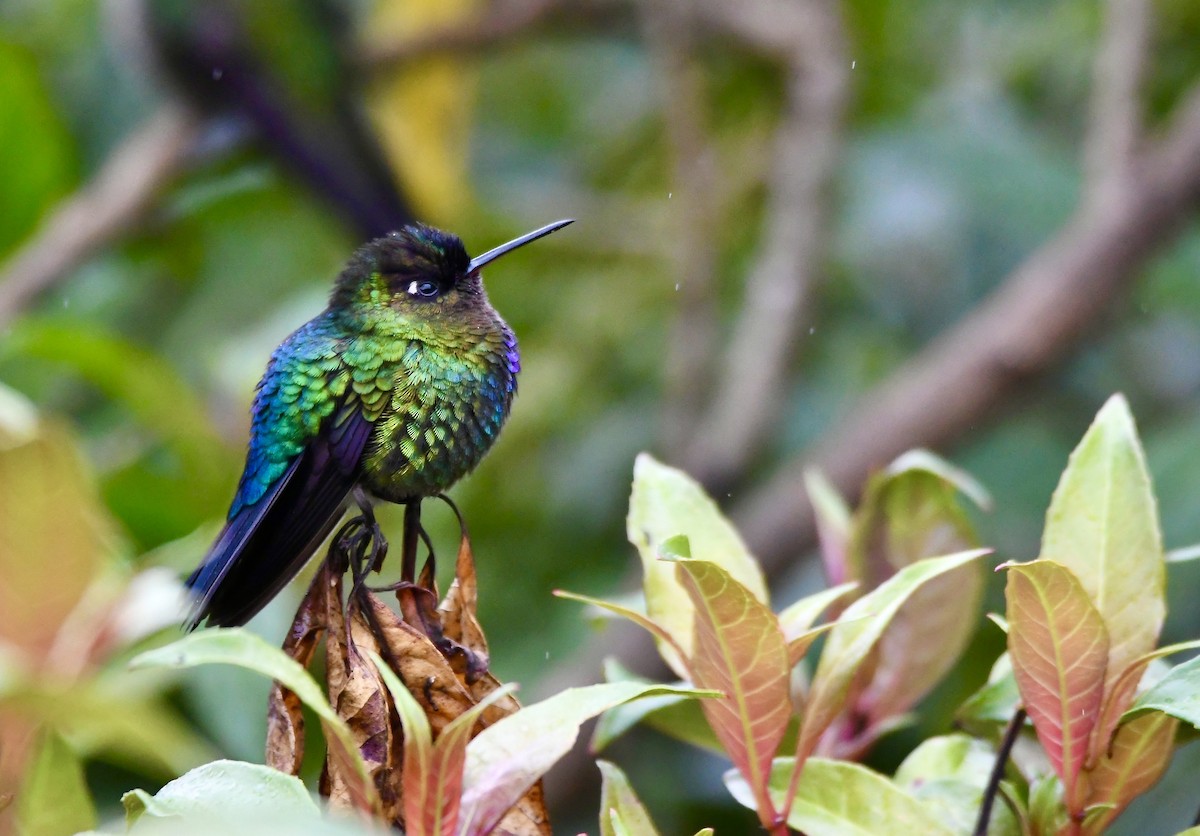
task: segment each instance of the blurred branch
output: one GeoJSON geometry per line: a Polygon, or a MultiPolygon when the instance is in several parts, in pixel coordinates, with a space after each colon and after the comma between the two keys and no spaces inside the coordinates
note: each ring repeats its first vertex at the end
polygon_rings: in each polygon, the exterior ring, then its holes
{"type": "Polygon", "coordinates": [[[32,239],[12,256],[0,273],[0,328],[6,324],[40,294],[52,286],[98,249],[133,227],[166,183],[177,171],[191,146],[196,133],[197,123],[190,112],[177,106],[169,105],[162,108],[117,147],[91,181],[56,207],[32,239]]]}
{"type": "Polygon", "coordinates": [[[646,40],[661,70],[665,130],[673,157],[673,169],[667,205],[678,303],[668,342],[665,376],[664,423],[667,444],[678,447],[689,435],[707,392],[713,353],[717,338],[717,308],[714,286],[723,203],[716,151],[709,138],[706,115],[707,107],[702,66],[695,58],[695,22],[685,6],[672,0],[649,0],[643,6],[646,40]]]}
{"type": "Polygon", "coordinates": [[[686,468],[709,486],[723,487],[737,480],[757,452],[778,415],[795,341],[807,321],[805,310],[820,267],[828,204],[827,197],[836,162],[842,116],[847,95],[849,65],[838,7],[829,0],[817,0],[801,5],[788,4],[791,14],[774,19],[763,10],[776,6],[769,0],[762,3],[714,4],[722,19],[764,40],[783,36],[781,21],[787,21],[796,28],[788,34],[787,101],[783,120],[777,131],[774,158],[768,181],[769,191],[765,237],[745,287],[743,306],[737,318],[710,408],[693,435],[684,459],[686,468]]]}
{"type": "Polygon", "coordinates": [[[1062,231],[1032,255],[980,306],[867,394],[856,410],[769,482],[740,501],[734,517],[769,574],[777,574],[814,542],[814,522],[803,492],[803,468],[816,465],[844,492],[856,495],[869,471],[914,446],[942,446],[990,421],[1016,387],[1051,369],[1099,322],[1153,254],[1173,237],[1200,206],[1200,83],[1188,93],[1164,139],[1133,161],[1134,175],[1119,182],[1103,200],[1092,191],[1062,231]]]}
{"type": "Polygon", "coordinates": [[[1105,22],[1093,69],[1090,120],[1085,151],[1086,174],[1089,188],[1100,192],[1101,198],[1111,192],[1119,181],[1131,174],[1130,168],[1142,133],[1142,119],[1140,95],[1148,46],[1151,8],[1148,0],[1106,0],[1105,22]]]}

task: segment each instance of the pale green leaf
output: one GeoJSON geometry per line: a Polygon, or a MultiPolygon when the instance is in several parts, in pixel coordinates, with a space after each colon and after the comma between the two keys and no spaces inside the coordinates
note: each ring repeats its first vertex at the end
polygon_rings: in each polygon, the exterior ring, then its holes
{"type": "Polygon", "coordinates": [[[214,825],[218,822],[234,822],[247,817],[262,821],[272,820],[285,829],[288,822],[301,822],[319,817],[320,811],[300,779],[266,766],[236,761],[220,760],[201,766],[170,782],[153,795],[139,789],[126,793],[122,799],[133,834],[141,831],[137,825],[146,819],[184,818],[214,825]]]}
{"type": "Polygon", "coordinates": [[[602,774],[602,780],[600,814],[600,836],[618,836],[618,830],[631,836],[657,836],[658,833],[647,811],[635,792],[624,772],[610,762],[601,760],[596,762],[602,774]]]}
{"type": "Polygon", "coordinates": [[[999,727],[1005,726],[1011,719],[1020,705],[1020,693],[1012,671],[1011,657],[1005,651],[993,665],[987,683],[965,701],[956,714],[957,721],[970,732],[981,735],[990,735],[999,727]]]}
{"type": "Polygon", "coordinates": [[[629,700],[663,694],[674,694],[699,697],[717,696],[716,692],[625,682],[569,689],[499,720],[475,737],[468,746],[460,824],[460,834],[486,834],[544,773],[574,745],[582,723],[602,712],[629,700]]]}
{"type": "Polygon", "coordinates": [[[797,601],[780,612],[778,618],[786,639],[790,642],[810,629],[825,610],[858,588],[857,582],[848,582],[812,594],[797,601]]]}
{"type": "MultiPolygon", "coordinates": [[[[996,754],[992,747],[982,741],[960,734],[932,737],[923,742],[904,760],[894,776],[895,783],[908,791],[954,830],[961,833],[970,833],[978,817],[984,790],[995,762],[996,754]]],[[[989,836],[1018,836],[1019,823],[1005,804],[997,804],[993,807],[988,830],[989,836]]]]}
{"type": "Polygon", "coordinates": [[[90,795],[80,759],[74,750],[56,733],[50,732],[42,736],[17,798],[17,832],[42,836],[70,836],[78,831],[94,827],[97,822],[96,811],[90,795]]]}
{"type": "MultiPolygon", "coordinates": [[[[803,773],[787,823],[792,829],[810,836],[879,836],[883,834],[921,834],[925,836],[955,836],[955,832],[913,796],[885,777],[863,766],[849,762],[810,758],[804,766],[803,773]]],[[[773,765],[770,784],[772,797],[777,807],[782,805],[795,764],[794,758],[779,758],[773,765]]],[[[732,770],[725,774],[725,782],[736,800],[753,809],[754,799],[740,774],[732,770]]]]}
{"type": "Polygon", "coordinates": [[[854,602],[839,618],[838,625],[830,633],[813,678],[797,748],[801,762],[810,753],[818,738],[842,709],[845,696],[859,668],[904,602],[925,583],[987,554],[985,549],[942,557],[925,559],[903,569],[878,588],[854,602]]]}
{"type": "Polygon", "coordinates": [[[356,785],[350,789],[358,796],[358,802],[376,810],[379,806],[378,794],[350,730],[343,719],[333,710],[322,690],[304,667],[256,635],[240,628],[203,630],[192,634],[167,646],[142,653],[130,662],[132,668],[156,667],[189,668],[209,664],[226,664],[250,669],[275,680],[290,690],[318,716],[325,731],[330,755],[339,759],[347,775],[357,776],[356,785]]]}
{"type": "Polygon", "coordinates": [[[1110,639],[1106,689],[1135,659],[1155,648],[1165,614],[1165,565],[1156,504],[1133,418],[1124,397],[1115,395],[1105,404],[1073,453],[1050,503],[1040,557],[1063,565],[1077,577],[1103,619],[1110,639]]]}
{"type": "MultiPolygon", "coordinates": [[[[920,559],[964,551],[979,546],[976,535],[957,497],[962,486],[986,504],[986,493],[970,477],[927,451],[913,451],[898,458],[889,468],[871,479],[853,523],[849,556],[851,566],[857,567],[854,577],[871,589],[900,569],[920,559]]],[[[974,561],[925,584],[902,607],[879,644],[874,671],[859,700],[871,726],[910,710],[945,674],[957,660],[975,632],[986,567],[974,561]]]]}
{"type": "MultiPolygon", "coordinates": [[[[689,539],[692,557],[719,565],[764,603],[768,603],[768,595],[761,569],[736,531],[697,482],[681,471],[662,464],[644,452],[636,459],[627,525],[628,540],[636,546],[642,558],[648,617],[674,638],[686,657],[691,654],[694,604],[676,578],[674,567],[661,561],[661,547],[666,540],[681,534],[689,539]]],[[[679,654],[660,641],[659,648],[664,658],[681,678],[688,675],[679,654]]]]}
{"type": "Polygon", "coordinates": [[[1200,657],[1196,657],[1172,668],[1164,677],[1138,698],[1134,704],[1123,716],[1121,722],[1127,722],[1148,711],[1160,711],[1200,729],[1200,657]]]}

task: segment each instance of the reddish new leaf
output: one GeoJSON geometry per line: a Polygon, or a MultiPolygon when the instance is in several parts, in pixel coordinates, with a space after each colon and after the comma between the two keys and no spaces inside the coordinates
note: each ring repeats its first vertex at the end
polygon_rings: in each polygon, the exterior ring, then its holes
{"type": "Polygon", "coordinates": [[[1156,783],[1165,771],[1173,754],[1175,734],[1179,720],[1160,712],[1150,712],[1134,719],[1119,729],[1113,742],[1111,755],[1103,755],[1088,775],[1092,791],[1089,800],[1089,808],[1095,808],[1084,821],[1084,832],[1090,834],[1099,834],[1124,810],[1129,803],[1156,783]]]}
{"type": "Polygon", "coordinates": [[[768,789],[772,760],[785,733],[791,713],[788,686],[790,663],[787,645],[775,614],[720,566],[706,561],[680,560],[677,567],[677,579],[690,596],[695,610],[695,631],[692,655],[688,662],[696,686],[723,691],[727,698],[702,702],[707,721],[755,795],[760,819],[769,830],[775,824],[776,814],[768,789]]]}
{"type": "Polygon", "coordinates": [[[1123,713],[1131,707],[1137,695],[1138,686],[1152,661],[1177,653],[1200,648],[1200,640],[1193,640],[1159,648],[1136,659],[1114,679],[1110,677],[1111,684],[1106,691],[1105,700],[1090,749],[1087,765],[1089,769],[1107,752],[1123,713]]]}
{"type": "Polygon", "coordinates": [[[1064,786],[1064,796],[1068,811],[1077,816],[1083,813],[1085,789],[1080,777],[1101,709],[1110,641],[1103,620],[1080,583],[1069,570],[1051,561],[1039,560],[1027,564],[1009,564],[1006,593],[1009,627],[1008,646],[1019,691],[1041,743],[1064,786]]]}

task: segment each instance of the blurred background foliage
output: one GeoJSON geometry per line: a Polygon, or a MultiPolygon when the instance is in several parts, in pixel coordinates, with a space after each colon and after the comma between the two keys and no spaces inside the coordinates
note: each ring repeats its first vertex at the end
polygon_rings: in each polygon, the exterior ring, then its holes
{"type": "MultiPolygon", "coordinates": [[[[345,72],[415,215],[460,233],[473,254],[556,217],[578,217],[576,226],[488,269],[489,295],[520,336],[524,366],[513,416],[491,457],[454,492],[472,529],[494,671],[536,696],[589,637],[577,608],[548,595],[559,585],[601,596],[616,589],[636,565],[622,526],[634,453],[678,449],[665,362],[687,275],[675,242],[699,200],[721,207],[711,231],[719,337],[732,326],[767,213],[768,150],[786,98],[786,68],[730,39],[699,38],[690,51],[720,182],[719,200],[677,181],[662,63],[632,2],[598,16],[595,5],[563,4],[546,23],[490,41],[351,74],[329,54],[331,31],[276,3],[255,34],[265,57],[288,65],[303,104],[345,72]]],[[[332,278],[361,238],[354,223],[221,116],[204,120],[183,164],[144,213],[82,257],[31,303],[1,313],[0,370],[11,452],[0,470],[0,545],[11,557],[35,548],[38,562],[11,566],[0,553],[0,638],[44,667],[40,688],[87,681],[100,720],[63,728],[106,817],[124,790],[155,783],[215,751],[255,761],[261,758],[266,684],[234,671],[206,670],[174,682],[131,679],[120,668],[130,649],[116,641],[59,664],[47,652],[70,653],[59,630],[104,575],[113,601],[125,601],[137,572],[160,566],[179,576],[197,563],[226,508],[239,472],[253,388],[275,343],[321,308],[332,278]],[[158,752],[99,733],[122,706],[174,743],[158,752]],[[42,479],[54,511],[22,506],[42,479]],[[35,518],[50,540],[23,540],[35,518]]],[[[848,0],[840,6],[851,68],[816,287],[768,440],[723,501],[732,502],[851,413],[858,396],[967,313],[1070,217],[1083,189],[1083,139],[1102,10],[1094,0],[921,0],[905,3],[848,0]]],[[[1194,218],[1065,361],[1023,387],[944,452],[990,488],[996,508],[975,521],[1000,560],[1033,558],[1050,492],[1070,450],[1107,394],[1125,391],[1141,424],[1169,548],[1200,541],[1195,489],[1200,457],[1200,234],[1194,218]]],[[[129,30],[134,2],[8,0],[0,5],[0,265],[28,243],[61,200],[88,182],[123,141],[174,95],[129,30]]],[[[614,750],[667,833],[713,825],[730,833],[753,826],[719,788],[720,763],[643,732],[614,750]]],[[[1160,126],[1200,75],[1200,3],[1157,0],[1144,84],[1150,129],[1160,126]]],[[[447,26],[471,27],[489,12],[481,0],[358,0],[345,8],[352,42],[376,44],[447,26]]],[[[890,770],[921,736],[949,727],[954,705],[982,680],[1003,642],[997,630],[982,626],[966,660],[925,704],[915,725],[877,747],[873,763],[890,770]]],[[[1120,820],[1117,832],[1169,832],[1194,814],[1196,753],[1185,750],[1163,784],[1120,820]]],[[[1200,634],[1196,563],[1172,568],[1167,642],[1200,634]]],[[[589,827],[598,798],[592,781],[557,794],[562,829],[589,827]]],[[[791,572],[773,582],[782,604],[815,581],[810,543],[798,543],[791,572]]],[[[281,639],[301,587],[296,585],[252,624],[273,642],[281,639]]],[[[162,606],[120,634],[130,643],[163,625],[162,606]]],[[[452,548],[453,520],[433,509],[434,538],[452,548]]],[[[173,603],[170,582],[134,591],[173,603]]],[[[598,664],[572,675],[600,678],[598,664]]]]}

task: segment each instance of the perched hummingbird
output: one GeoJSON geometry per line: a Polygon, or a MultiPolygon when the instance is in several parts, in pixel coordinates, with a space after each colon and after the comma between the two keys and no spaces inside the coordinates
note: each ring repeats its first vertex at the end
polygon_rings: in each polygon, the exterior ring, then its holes
{"type": "Polygon", "coordinates": [[[481,279],[481,268],[501,256],[573,222],[561,219],[471,259],[457,236],[422,225],[409,226],[361,246],[337,278],[326,310],[294,332],[274,352],[256,392],[247,460],[223,530],[187,584],[197,598],[188,629],[205,619],[212,625],[233,626],[247,622],[299,571],[342,516],[347,497],[357,485],[381,500],[402,503],[441,493],[476,466],[494,442],[509,412],[520,366],[516,336],[489,303],[481,279]]]}

